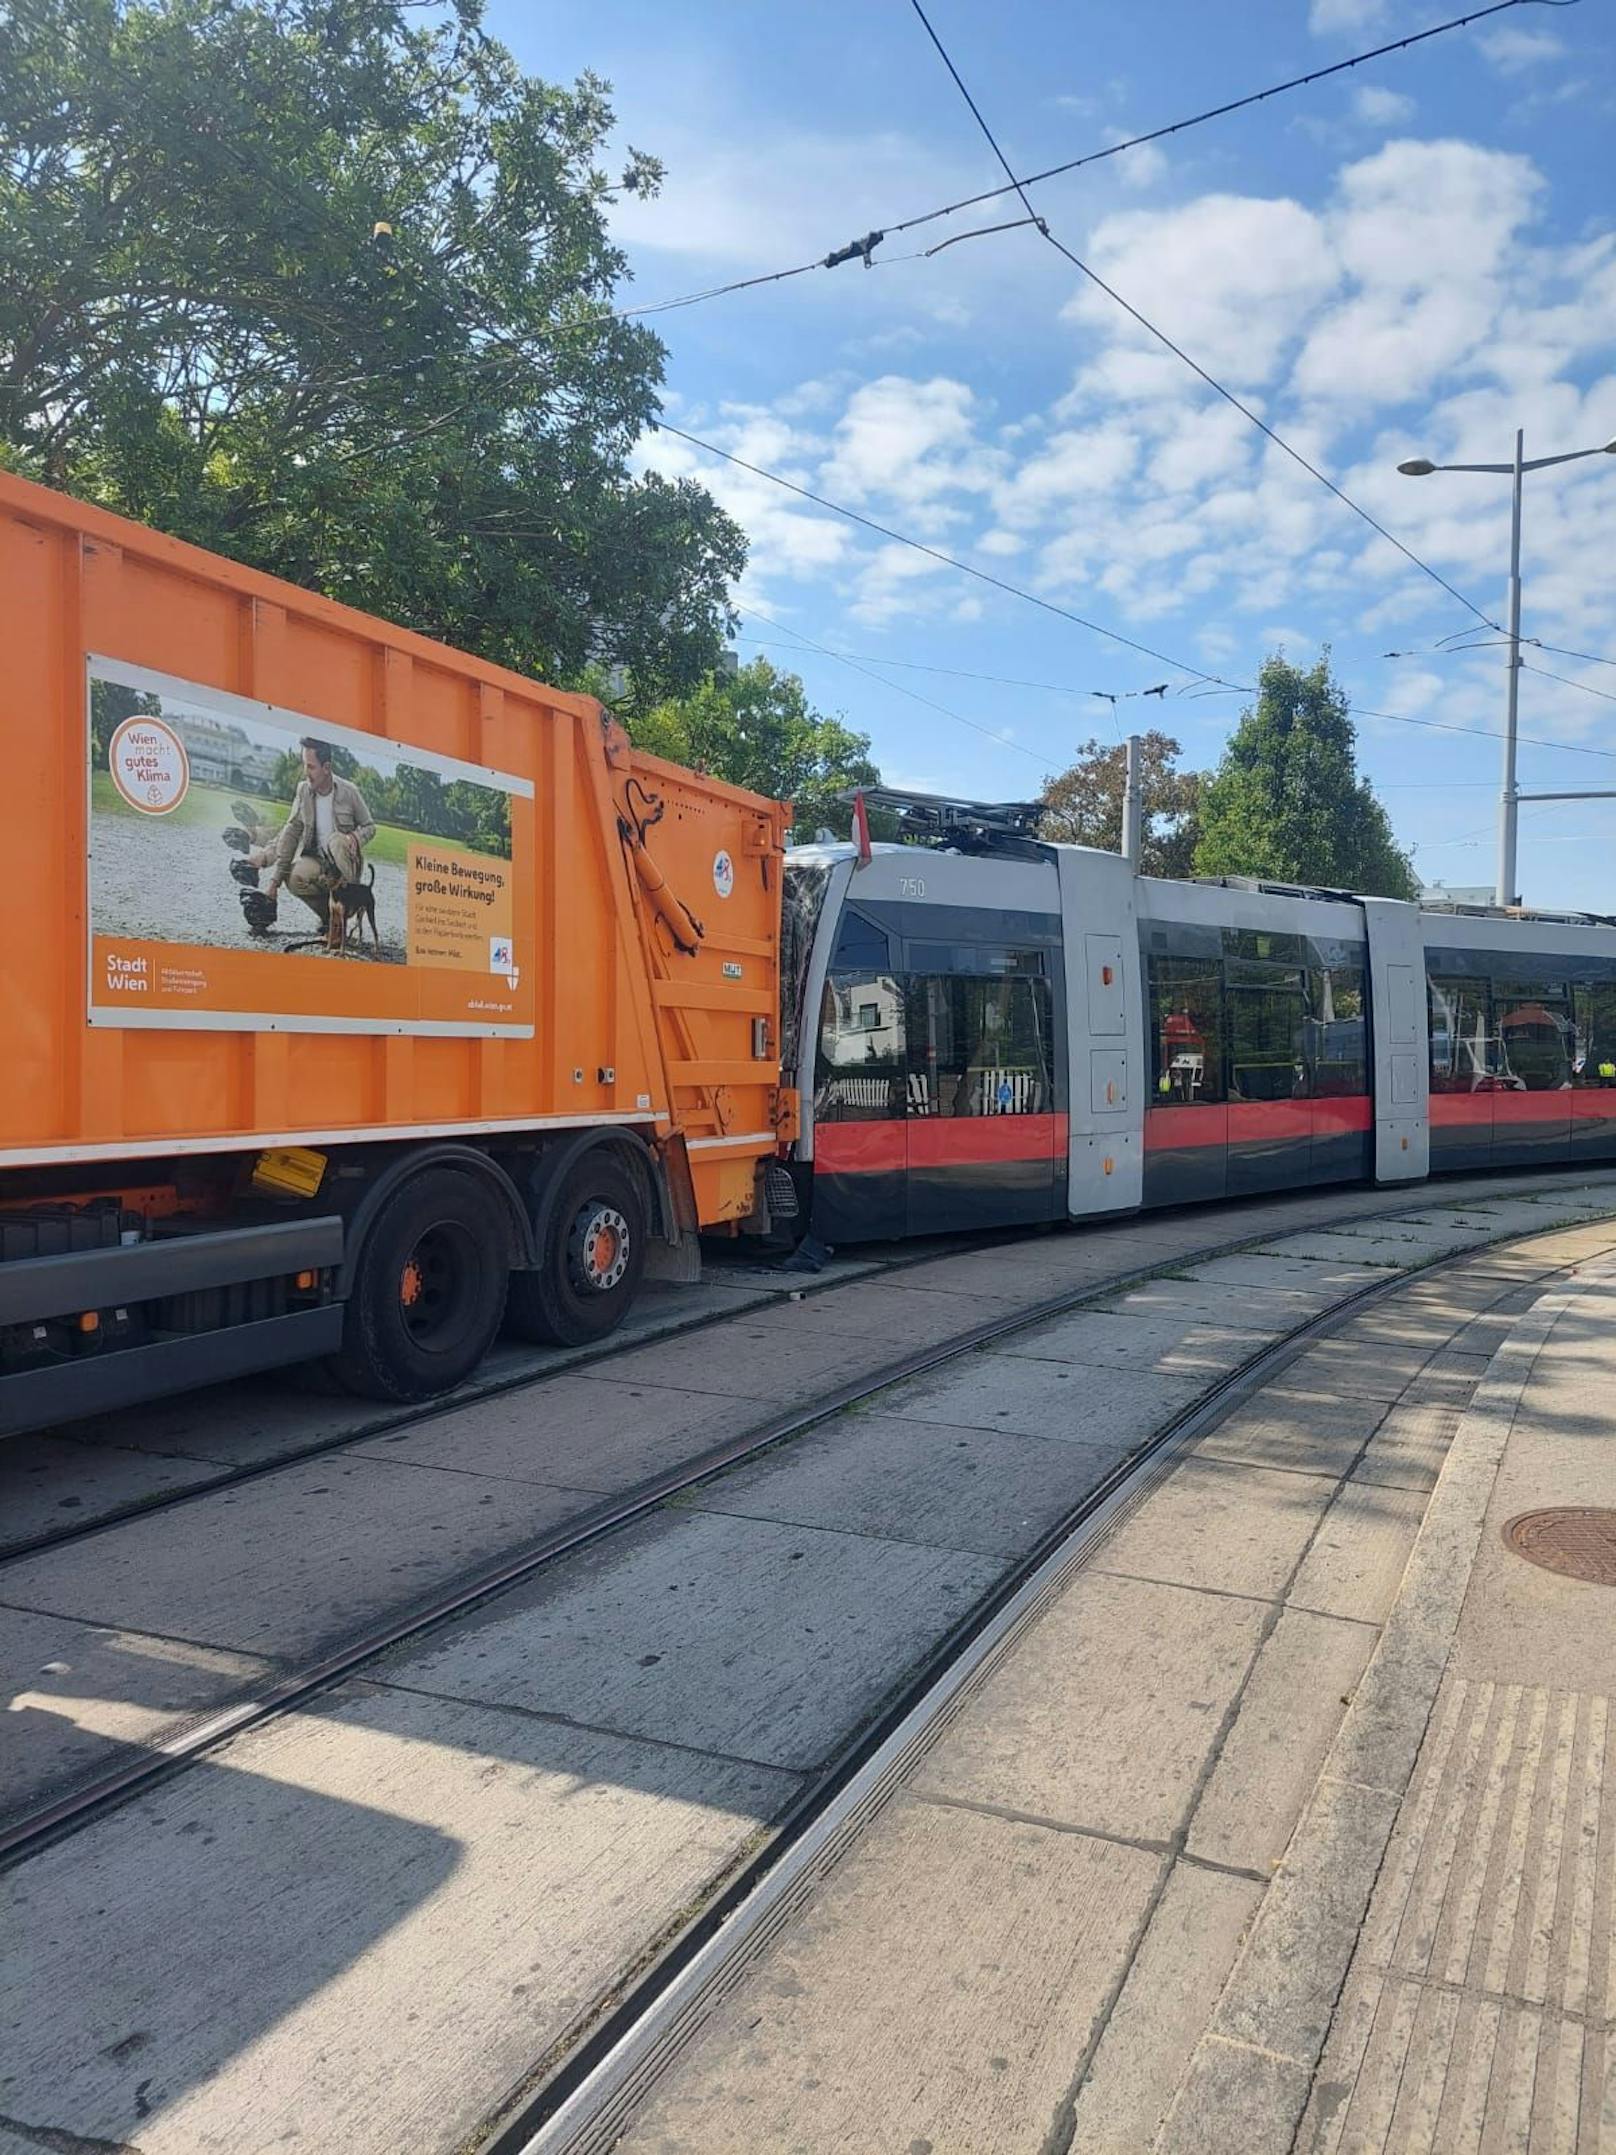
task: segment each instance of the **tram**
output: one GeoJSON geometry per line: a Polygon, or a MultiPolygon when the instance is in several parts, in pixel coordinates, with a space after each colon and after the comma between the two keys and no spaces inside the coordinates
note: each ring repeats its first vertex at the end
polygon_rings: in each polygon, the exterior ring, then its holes
{"type": "Polygon", "coordinates": [[[1036,840],[1036,804],[999,806],[894,795],[907,823],[941,845],[809,845],[786,854],[782,978],[783,1082],[799,1087],[802,1123],[789,1165],[801,1224],[829,1244],[1062,1220],[1317,1184],[1416,1181],[1439,1171],[1616,1161],[1616,922],[1602,917],[1414,904],[1240,879],[1186,882],[1139,877],[1120,855],[1036,840]]]}

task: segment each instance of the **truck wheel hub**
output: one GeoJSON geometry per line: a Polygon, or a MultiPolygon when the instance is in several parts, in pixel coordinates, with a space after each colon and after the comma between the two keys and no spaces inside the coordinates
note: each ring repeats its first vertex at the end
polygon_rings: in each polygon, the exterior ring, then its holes
{"type": "Polygon", "coordinates": [[[584,1206],[576,1217],[570,1239],[574,1273],[591,1291],[608,1292],[620,1282],[627,1269],[630,1252],[630,1235],[627,1221],[618,1209],[597,1201],[584,1206]]]}

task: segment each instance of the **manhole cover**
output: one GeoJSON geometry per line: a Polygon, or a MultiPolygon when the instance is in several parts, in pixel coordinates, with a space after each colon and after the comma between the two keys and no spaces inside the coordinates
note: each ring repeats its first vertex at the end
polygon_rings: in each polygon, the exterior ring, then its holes
{"type": "Polygon", "coordinates": [[[1507,1547],[1536,1565],[1585,1582],[1616,1585],[1616,1509],[1581,1507],[1543,1509],[1520,1514],[1505,1525],[1502,1536],[1507,1547]]]}

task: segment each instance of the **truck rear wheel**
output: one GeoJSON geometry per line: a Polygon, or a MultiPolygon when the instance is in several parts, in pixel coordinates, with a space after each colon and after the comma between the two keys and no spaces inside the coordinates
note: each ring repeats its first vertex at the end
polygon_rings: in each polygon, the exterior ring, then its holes
{"type": "Polygon", "coordinates": [[[637,1176],[620,1156],[599,1148],[574,1163],[564,1176],[546,1227],[537,1268],[512,1274],[506,1310],[506,1331],[533,1344],[585,1345],[608,1335],[622,1319],[637,1289],[646,1259],[646,1207],[637,1176]]]}
{"type": "Polygon", "coordinates": [[[423,1170],[385,1202],[364,1242],[346,1306],[342,1348],[331,1364],[345,1386],[367,1397],[403,1402],[433,1397],[460,1383],[482,1360],[500,1327],[508,1281],[506,1225],[492,1196],[466,1175],[447,1167],[423,1170]]]}

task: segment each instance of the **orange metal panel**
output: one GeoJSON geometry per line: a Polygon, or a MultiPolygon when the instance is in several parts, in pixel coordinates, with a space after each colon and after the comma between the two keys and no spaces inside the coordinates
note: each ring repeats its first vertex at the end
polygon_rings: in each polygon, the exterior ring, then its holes
{"type": "MultiPolygon", "coordinates": [[[[408,1130],[544,1127],[618,1117],[670,1135],[770,1131],[777,1117],[778,1065],[752,1059],[752,1020],[776,1012],[783,812],[777,804],[633,752],[592,700],[564,694],[34,485],[0,474],[0,739],[6,748],[8,844],[0,852],[0,987],[8,1022],[7,1075],[0,1089],[0,1201],[15,1195],[18,1171],[52,1161],[251,1148],[308,1134],[374,1139],[408,1130]],[[263,1030],[244,1014],[216,1031],[178,1021],[150,1029],[89,1021],[87,654],[271,706],[289,728],[302,720],[515,775],[533,788],[511,800],[514,902],[532,967],[532,1038],[340,1030],[379,995],[378,968],[340,962],[306,968],[310,998],[337,1030],[313,1030],[293,1016],[263,1030]],[[660,809],[643,842],[670,894],[702,927],[692,952],[681,951],[630,867],[617,788],[629,777],[660,809]]],[[[704,1218],[736,1218],[752,1169],[745,1150],[693,1171],[704,1218]]],[[[299,960],[267,951],[249,962],[286,968],[299,960]]],[[[221,902],[234,900],[220,849],[221,902]]]]}

